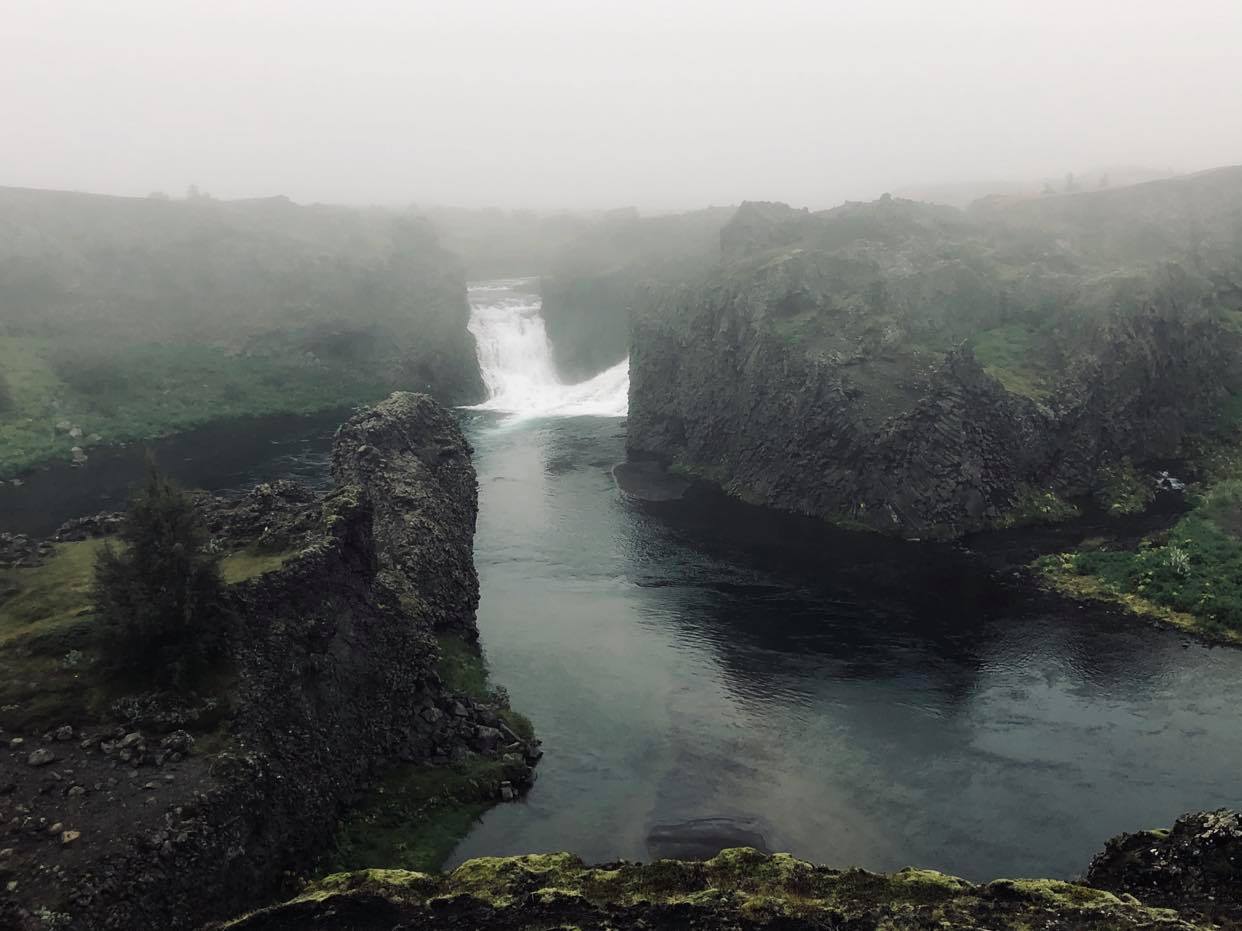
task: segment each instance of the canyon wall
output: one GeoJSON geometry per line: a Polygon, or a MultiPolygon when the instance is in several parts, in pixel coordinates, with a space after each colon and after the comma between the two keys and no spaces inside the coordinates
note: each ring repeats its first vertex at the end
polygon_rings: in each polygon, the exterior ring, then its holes
{"type": "Polygon", "coordinates": [[[721,233],[722,267],[702,285],[683,287],[637,313],[632,331],[629,451],[634,458],[653,457],[754,502],[909,536],[950,535],[1022,519],[1048,499],[1092,493],[1105,464],[1176,457],[1192,437],[1211,430],[1240,388],[1242,313],[1242,170],[1233,169],[1148,185],[1036,202],[989,203],[967,212],[888,198],[815,214],[775,204],[745,204],[721,233]]]}

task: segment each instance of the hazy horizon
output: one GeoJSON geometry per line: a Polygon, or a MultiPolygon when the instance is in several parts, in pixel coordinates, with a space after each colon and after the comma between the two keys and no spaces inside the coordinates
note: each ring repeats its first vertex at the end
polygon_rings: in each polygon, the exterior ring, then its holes
{"type": "Polygon", "coordinates": [[[54,1],[9,9],[0,43],[0,80],[19,91],[0,98],[8,138],[0,153],[0,185],[140,196],[156,190],[179,196],[191,185],[222,199],[284,194],[299,202],[587,210],[632,205],[651,212],[762,199],[819,207],[894,191],[960,184],[1024,182],[1122,165],[1184,173],[1242,161],[1242,84],[1236,77],[1236,41],[1242,34],[1242,3],[1208,0],[1183,4],[949,2],[933,5],[907,0],[853,6],[785,0],[764,4],[696,0],[667,4],[537,0],[518,6],[490,0],[469,5],[381,2],[347,10],[321,0],[181,7],[141,0],[100,5],[54,1]]]}

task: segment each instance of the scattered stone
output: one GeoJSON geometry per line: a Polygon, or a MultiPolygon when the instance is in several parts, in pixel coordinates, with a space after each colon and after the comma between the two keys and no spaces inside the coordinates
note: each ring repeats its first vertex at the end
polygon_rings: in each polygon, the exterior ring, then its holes
{"type": "Polygon", "coordinates": [[[75,842],[80,838],[81,834],[78,830],[66,830],[61,835],[61,841],[62,845],[67,846],[75,842]]]}
{"type": "Polygon", "coordinates": [[[52,763],[57,760],[57,755],[51,750],[47,748],[38,748],[30,753],[27,758],[28,765],[35,767],[41,767],[52,763]]]}
{"type": "Polygon", "coordinates": [[[24,739],[20,737],[14,737],[9,742],[9,748],[15,751],[21,748],[24,744],[24,739]]]}
{"type": "Polygon", "coordinates": [[[184,730],[177,730],[164,737],[160,742],[160,748],[166,751],[187,755],[192,752],[195,742],[193,736],[184,730]]]}
{"type": "Polygon", "coordinates": [[[67,790],[66,797],[78,797],[86,794],[87,791],[85,787],[81,785],[73,785],[67,790]]]}
{"type": "Polygon", "coordinates": [[[65,830],[63,822],[56,822],[47,829],[48,834],[54,835],[59,834],[65,830]]]}
{"type": "Polygon", "coordinates": [[[506,781],[501,783],[499,789],[499,795],[501,800],[505,802],[513,801],[518,796],[511,783],[506,781]]]}
{"type": "Polygon", "coordinates": [[[74,734],[74,730],[71,725],[66,724],[58,728],[55,733],[55,739],[58,741],[68,741],[73,739],[74,734]]]}
{"type": "Polygon", "coordinates": [[[82,447],[78,446],[73,446],[70,451],[71,457],[71,464],[78,466],[83,465],[87,462],[88,458],[82,447]]]}

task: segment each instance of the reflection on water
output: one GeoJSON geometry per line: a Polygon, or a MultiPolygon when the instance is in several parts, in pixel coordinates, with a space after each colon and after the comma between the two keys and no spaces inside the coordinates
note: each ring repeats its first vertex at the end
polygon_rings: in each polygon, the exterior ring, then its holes
{"type": "Polygon", "coordinates": [[[589,860],[635,858],[762,839],[766,846],[827,863],[886,869],[922,863],[978,879],[1006,875],[1074,876],[1114,832],[1167,823],[1184,810],[1239,803],[1234,774],[1242,760],[1242,653],[1184,645],[1182,640],[1005,586],[959,550],[848,534],[705,496],[659,504],[631,502],[618,493],[607,470],[623,455],[623,425],[587,418],[534,421],[506,429],[479,415],[469,427],[477,452],[481,506],[476,552],[483,589],[479,622],[495,676],[536,724],[547,750],[536,787],[524,802],[493,809],[457,850],[454,857],[569,849],[589,860]]]}

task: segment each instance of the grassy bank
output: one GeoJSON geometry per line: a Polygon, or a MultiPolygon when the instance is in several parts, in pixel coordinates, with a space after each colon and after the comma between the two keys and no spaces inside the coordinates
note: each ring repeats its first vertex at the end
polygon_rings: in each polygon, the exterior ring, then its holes
{"type": "MultiPolygon", "coordinates": [[[[1161,621],[1210,639],[1242,644],[1242,433],[1228,440],[1205,445],[1199,457],[1205,477],[1191,492],[1192,510],[1168,530],[1148,536],[1134,549],[1110,549],[1106,545],[1043,557],[1035,565],[1050,584],[1068,594],[1116,603],[1136,614],[1161,621]]],[[[1119,493],[1112,507],[1120,513],[1130,513],[1139,506],[1138,492],[1119,493]]],[[[1118,482],[1120,489],[1135,484],[1125,480],[1118,482]]]]}
{"type": "Polygon", "coordinates": [[[390,389],[365,366],[332,365],[302,354],[240,355],[206,345],[153,344],[110,348],[57,344],[37,338],[0,337],[0,477],[15,475],[48,460],[69,460],[72,448],[147,439],[196,427],[217,419],[284,413],[306,413],[376,400],[390,389]]]}
{"type": "MultiPolygon", "coordinates": [[[[397,868],[421,871],[437,871],[483,813],[495,803],[501,781],[516,781],[523,773],[523,764],[472,755],[468,760],[445,766],[402,764],[392,767],[378,786],[339,824],[334,851],[319,864],[321,873],[373,868],[397,868]]],[[[475,648],[450,635],[439,637],[440,657],[437,669],[446,687],[477,699],[494,699],[496,695],[489,685],[485,660],[475,648]]],[[[514,732],[525,739],[534,736],[530,721],[516,712],[505,708],[500,715],[514,732]]]]}

